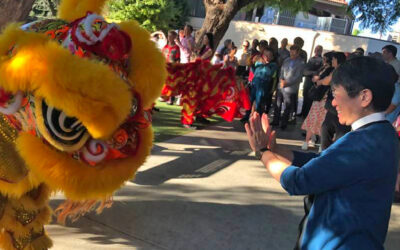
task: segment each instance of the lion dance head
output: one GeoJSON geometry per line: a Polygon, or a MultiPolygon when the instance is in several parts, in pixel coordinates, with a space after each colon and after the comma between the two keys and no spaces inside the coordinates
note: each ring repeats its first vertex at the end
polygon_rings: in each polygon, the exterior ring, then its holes
{"type": "Polygon", "coordinates": [[[44,249],[52,245],[42,226],[49,222],[50,212],[47,202],[52,191],[62,191],[68,199],[79,202],[108,199],[126,181],[132,178],[150,152],[152,145],[151,115],[147,111],[159,95],[166,76],[164,58],[150,40],[149,34],[133,21],[116,24],[108,22],[99,14],[106,0],[63,0],[59,8],[59,19],[45,20],[23,25],[10,23],[0,36],[0,209],[0,247],[7,249],[44,249]]]}

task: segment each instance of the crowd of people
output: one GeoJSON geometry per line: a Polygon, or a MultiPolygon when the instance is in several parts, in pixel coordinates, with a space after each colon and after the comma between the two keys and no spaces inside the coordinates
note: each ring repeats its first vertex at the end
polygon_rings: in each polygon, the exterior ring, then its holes
{"type": "Polygon", "coordinates": [[[333,96],[332,105],[338,112],[338,120],[341,125],[351,126],[351,130],[319,154],[292,150],[276,143],[276,133],[269,124],[267,114],[253,113],[245,127],[250,145],[256,156],[263,164],[274,179],[278,181],[286,192],[292,195],[303,195],[305,215],[299,226],[298,237],[294,249],[383,249],[388,228],[399,165],[399,141],[398,134],[385,116],[395,91],[395,82],[399,80],[392,66],[380,60],[366,56],[360,56],[344,62],[333,70],[330,82],[333,96]]]}
{"type": "MultiPolygon", "coordinates": [[[[361,48],[356,49],[353,53],[347,53],[336,51],[323,52],[323,47],[319,45],[314,48],[314,55],[306,62],[307,54],[302,48],[305,42],[298,36],[293,42],[294,44],[287,50],[288,39],[282,39],[280,48],[276,49],[276,39],[271,38],[269,44],[264,40],[260,41],[254,40],[251,48],[244,57],[251,58],[250,63],[246,64],[249,70],[248,80],[253,107],[242,120],[245,124],[253,110],[259,114],[270,114],[270,125],[285,130],[289,123],[295,124],[296,119],[295,115],[304,118],[301,128],[304,132],[305,140],[302,146],[303,151],[315,146],[316,140],[320,141],[319,152],[325,150],[340,138],[352,130],[350,125],[340,123],[339,119],[340,115],[332,104],[333,96],[331,85],[334,72],[346,61],[359,57],[364,57],[365,51],[361,48]],[[297,115],[299,91],[302,82],[304,83],[302,91],[303,99],[301,112],[297,115]],[[272,104],[273,94],[275,100],[272,104]],[[269,112],[272,107],[274,112],[269,112]]],[[[386,119],[395,126],[399,126],[400,104],[400,62],[397,58],[397,48],[392,45],[387,45],[382,48],[382,53],[376,52],[367,56],[391,65],[392,73],[386,77],[395,79],[395,90],[390,105],[384,112],[386,119]]],[[[400,174],[397,181],[394,202],[400,202],[400,174]]],[[[249,42],[245,41],[243,45],[247,46],[249,42]]]]}
{"type": "MultiPolygon", "coordinates": [[[[196,46],[193,34],[193,27],[189,25],[185,25],[183,29],[178,31],[170,30],[166,38],[162,32],[156,32],[152,34],[152,39],[157,45],[166,59],[168,76],[159,101],[165,101],[170,105],[177,105],[182,106],[182,112],[181,122],[184,127],[190,129],[197,129],[193,122],[208,124],[210,121],[206,118],[216,114],[229,121],[240,116],[242,107],[251,105],[243,104],[239,95],[242,95],[245,90],[236,80],[235,72],[238,65],[238,60],[235,55],[238,50],[231,41],[225,42],[226,46],[219,47],[214,55],[214,37],[212,33],[205,33],[202,37],[200,46],[196,46]],[[211,59],[215,56],[215,60],[211,59]],[[212,65],[211,61],[215,61],[212,65]]],[[[155,106],[152,110],[159,111],[155,106]]]]}
{"type": "Polygon", "coordinates": [[[308,58],[307,52],[303,50],[304,40],[297,36],[290,47],[288,39],[282,39],[279,45],[278,39],[244,41],[239,50],[231,39],[225,40],[222,45],[214,50],[214,39],[211,33],[204,34],[201,48],[196,49],[192,34],[193,28],[188,24],[180,33],[173,31],[168,32],[168,42],[161,49],[168,63],[188,63],[197,60],[206,60],[218,65],[235,70],[237,82],[243,83],[247,86],[251,105],[241,120],[245,125],[251,147],[272,175],[291,194],[305,194],[304,206],[306,214],[299,227],[299,236],[296,249],[313,246],[315,250],[326,243],[335,246],[371,247],[376,246],[378,250],[382,245],[386,234],[391,201],[400,202],[400,178],[398,158],[398,141],[400,134],[400,62],[397,58],[397,48],[392,45],[385,45],[380,52],[366,54],[362,48],[358,48],[352,53],[337,51],[325,51],[321,45],[315,46],[312,57],[308,58]],[[296,125],[296,118],[302,121],[301,129],[305,138],[301,150],[306,151],[320,141],[319,154],[293,152],[276,145],[274,128],[285,130],[289,126],[296,125]],[[325,201],[337,205],[337,211],[331,211],[340,217],[358,211],[357,202],[350,206],[346,202],[352,197],[360,197],[359,201],[365,205],[365,214],[356,215],[357,219],[366,221],[363,225],[350,224],[325,213],[325,201]],[[320,225],[341,230],[333,238],[320,230],[320,225]],[[373,203],[361,201],[365,195],[372,195],[371,199],[381,200],[373,203]],[[381,228],[375,229],[368,222],[371,217],[375,222],[380,221],[381,228]],[[370,184],[376,186],[375,193],[371,194],[370,184]],[[366,232],[350,236],[355,231],[366,232]],[[383,211],[374,215],[370,213],[378,210],[383,211]],[[299,93],[302,93],[302,102],[299,102],[299,93]],[[383,161],[385,166],[378,170],[383,161]],[[397,133],[393,134],[393,125],[397,133]],[[371,158],[371,153],[377,156],[371,158]]]}
{"type": "Polygon", "coordinates": [[[257,52],[255,47],[251,48],[255,53],[250,62],[249,85],[253,107],[243,119],[251,148],[270,173],[290,195],[305,195],[304,202],[305,217],[300,221],[298,238],[294,249],[382,249],[388,227],[391,204],[400,202],[399,127],[400,99],[400,63],[397,59],[397,47],[388,44],[382,48],[382,53],[377,52],[366,56],[362,48],[347,54],[337,51],[330,51],[323,54],[323,46],[315,46],[314,55],[307,61],[307,54],[302,50],[303,40],[298,37],[287,52],[287,39],[283,39],[275,61],[273,55],[275,46],[267,46],[265,41],[259,43],[257,52]],[[319,154],[295,152],[277,145],[274,126],[285,130],[290,120],[294,121],[297,110],[300,85],[304,78],[302,111],[297,115],[304,118],[301,129],[305,131],[305,139],[301,150],[308,150],[308,146],[314,146],[316,138],[320,136],[321,144],[319,154]],[[268,115],[273,92],[275,96],[272,115],[268,115]],[[260,63],[269,70],[259,71],[260,63]],[[393,125],[398,133],[394,133],[393,125]]]}
{"type": "MultiPolygon", "coordinates": [[[[214,50],[214,43],[213,34],[207,33],[203,36],[201,48],[196,49],[192,26],[186,25],[181,31],[168,31],[167,43],[160,47],[168,63],[188,63],[199,59],[212,61],[213,64],[222,64],[224,68],[231,68],[235,69],[238,82],[244,83],[249,90],[249,96],[252,107],[240,121],[247,123],[251,114],[255,111],[259,114],[270,114],[270,125],[284,130],[290,125],[296,126],[296,116],[301,118],[302,123],[301,128],[305,137],[301,150],[307,150],[316,146],[316,142],[320,141],[319,152],[325,150],[340,138],[351,131],[351,126],[339,123],[338,112],[332,105],[333,95],[331,85],[333,75],[337,68],[350,59],[366,56],[362,48],[357,48],[353,53],[346,53],[338,51],[331,51],[325,52],[321,45],[315,46],[313,55],[308,59],[307,52],[303,50],[304,40],[300,37],[296,37],[290,47],[288,39],[282,39],[279,46],[277,38],[262,40],[254,39],[251,43],[246,39],[239,50],[231,39],[225,40],[222,45],[214,50]],[[299,102],[299,92],[302,92],[303,101],[299,102]]],[[[367,56],[385,62],[393,67],[393,76],[400,80],[400,62],[397,58],[397,48],[391,44],[382,48],[382,52],[369,53],[367,56]]],[[[395,92],[390,105],[385,111],[386,119],[392,123],[396,122],[400,113],[400,81],[396,80],[395,92]]],[[[396,201],[400,203],[400,182],[396,188],[396,201]]],[[[176,98],[172,97],[168,100],[168,104],[173,104],[176,98]]],[[[198,121],[207,123],[206,119],[199,117],[198,121]]],[[[153,37],[160,37],[160,33],[154,33],[153,37]]],[[[177,104],[180,105],[178,96],[177,104]]],[[[400,120],[396,124],[400,124],[400,120]]]]}

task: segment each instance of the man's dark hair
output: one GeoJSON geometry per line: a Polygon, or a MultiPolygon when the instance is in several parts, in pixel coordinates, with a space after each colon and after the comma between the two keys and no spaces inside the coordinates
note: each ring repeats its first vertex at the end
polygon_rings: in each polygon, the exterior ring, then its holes
{"type": "Polygon", "coordinates": [[[300,50],[304,45],[304,40],[300,37],[296,37],[294,40],[294,44],[300,47],[300,50]]]}
{"type": "Polygon", "coordinates": [[[359,47],[355,50],[355,52],[360,54],[363,55],[365,54],[365,50],[363,48],[359,47]]]}
{"type": "Polygon", "coordinates": [[[362,54],[356,52],[352,52],[347,58],[347,60],[350,60],[358,57],[362,57],[364,55],[360,55],[362,54]]]}
{"type": "Polygon", "coordinates": [[[394,57],[396,57],[397,53],[397,48],[395,46],[391,45],[387,45],[383,47],[382,50],[384,50],[384,49],[391,53],[393,56],[394,57]]]}
{"type": "Polygon", "coordinates": [[[372,108],[377,112],[384,112],[389,106],[394,93],[395,85],[395,77],[387,77],[393,75],[393,71],[390,66],[382,61],[370,57],[366,57],[358,57],[347,61],[336,69],[333,74],[332,80],[331,82],[332,86],[342,86],[346,91],[350,98],[355,98],[362,90],[367,89],[371,91],[373,96],[372,101],[372,108]]]}
{"type": "Polygon", "coordinates": [[[297,50],[295,51],[300,52],[300,47],[297,45],[292,45],[290,48],[290,50],[297,50]]]}
{"type": "Polygon", "coordinates": [[[342,52],[334,52],[332,56],[332,57],[336,59],[338,64],[339,65],[343,64],[346,60],[346,55],[342,52]]]}

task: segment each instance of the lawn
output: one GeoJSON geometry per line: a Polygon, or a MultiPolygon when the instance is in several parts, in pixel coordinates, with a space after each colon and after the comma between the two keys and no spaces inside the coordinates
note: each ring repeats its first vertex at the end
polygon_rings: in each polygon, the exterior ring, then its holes
{"type": "MultiPolygon", "coordinates": [[[[194,130],[184,128],[180,122],[181,116],[181,111],[182,107],[175,105],[168,105],[163,102],[157,102],[156,107],[160,109],[160,112],[153,112],[153,125],[155,140],[155,142],[159,142],[163,141],[194,131],[194,130]]],[[[224,120],[219,117],[214,116],[208,119],[212,122],[208,125],[206,125],[194,123],[194,124],[198,129],[202,129],[207,126],[215,124],[224,120]]]]}

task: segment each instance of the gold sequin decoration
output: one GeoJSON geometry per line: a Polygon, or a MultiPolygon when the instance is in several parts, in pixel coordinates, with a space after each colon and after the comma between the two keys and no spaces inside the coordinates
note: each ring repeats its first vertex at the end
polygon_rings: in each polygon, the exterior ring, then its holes
{"type": "Polygon", "coordinates": [[[16,220],[20,222],[24,226],[32,222],[36,217],[38,213],[37,211],[28,211],[21,209],[15,209],[14,207],[15,212],[16,220]]]}
{"type": "Polygon", "coordinates": [[[18,153],[15,148],[15,141],[18,135],[18,133],[15,128],[13,128],[7,119],[4,115],[0,115],[0,181],[4,181],[12,183],[16,183],[22,179],[27,175],[28,171],[23,160],[18,153]]]}
{"type": "Polygon", "coordinates": [[[38,238],[43,236],[44,234],[44,229],[43,229],[38,232],[34,232],[32,229],[31,231],[27,236],[14,238],[14,236],[12,232],[8,231],[8,232],[11,237],[13,241],[13,245],[17,250],[21,250],[25,248],[28,244],[30,244],[35,240],[38,238]]]}

